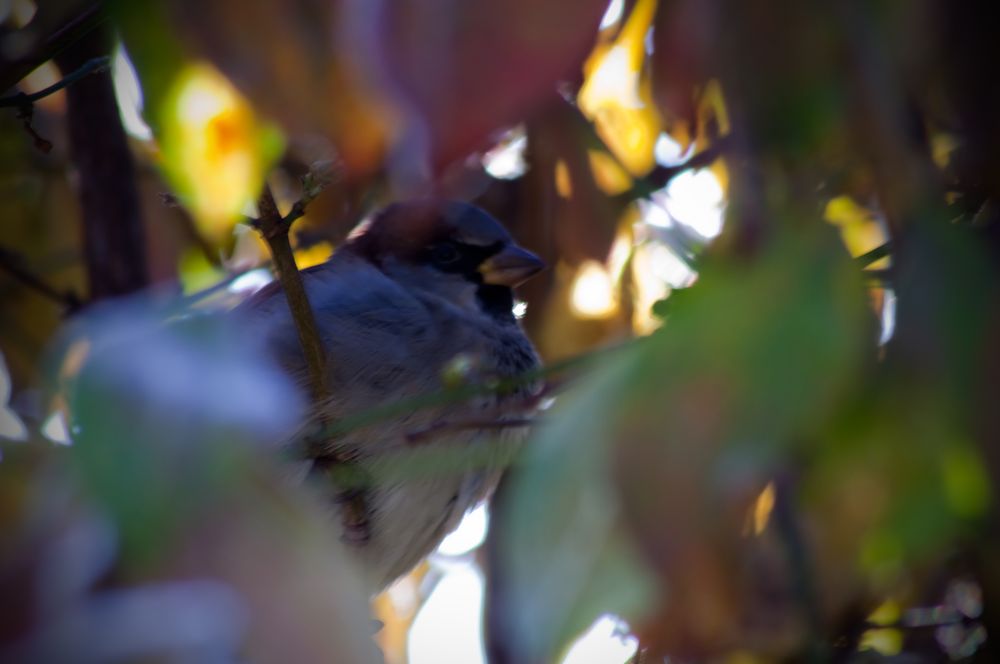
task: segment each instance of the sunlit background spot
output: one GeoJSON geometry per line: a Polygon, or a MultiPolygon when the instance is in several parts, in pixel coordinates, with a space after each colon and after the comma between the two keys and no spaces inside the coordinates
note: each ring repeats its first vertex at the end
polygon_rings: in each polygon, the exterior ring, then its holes
{"type": "Polygon", "coordinates": [[[603,615],[594,624],[575,641],[563,659],[561,664],[624,664],[635,654],[638,643],[637,639],[628,635],[627,627],[614,616],[603,615]]]}
{"type": "Polygon", "coordinates": [[[22,441],[27,439],[28,435],[27,428],[19,416],[8,404],[12,389],[10,377],[4,356],[0,352],[0,439],[22,441]]]}
{"type": "Polygon", "coordinates": [[[715,238],[722,231],[725,198],[723,190],[716,176],[708,169],[692,171],[686,171],[677,175],[660,195],[654,196],[663,206],[670,218],[692,229],[705,239],[715,238]]]}
{"type": "Polygon", "coordinates": [[[465,515],[458,528],[444,539],[437,549],[438,553],[447,556],[457,556],[470,552],[482,543],[486,535],[489,519],[487,508],[485,504],[481,504],[465,515]]]}
{"type": "Polygon", "coordinates": [[[486,171],[493,177],[501,179],[514,179],[520,177],[525,173],[526,167],[524,153],[527,146],[527,140],[522,126],[510,131],[494,148],[486,152],[483,157],[483,164],[486,171]]]}
{"type": "Polygon", "coordinates": [[[616,297],[611,276],[605,266],[595,261],[587,261],[582,264],[573,283],[571,294],[571,306],[574,313],[582,318],[603,318],[613,313],[616,307],[616,297]]]}
{"type": "Polygon", "coordinates": [[[485,661],[482,643],[482,606],[484,587],[481,573],[472,564],[458,564],[444,574],[420,609],[410,629],[408,644],[408,655],[410,664],[442,664],[448,662],[475,664],[485,661]]]}
{"type": "Polygon", "coordinates": [[[612,0],[609,5],[601,21],[599,28],[603,30],[613,26],[620,22],[624,11],[624,0],[612,0]]]}

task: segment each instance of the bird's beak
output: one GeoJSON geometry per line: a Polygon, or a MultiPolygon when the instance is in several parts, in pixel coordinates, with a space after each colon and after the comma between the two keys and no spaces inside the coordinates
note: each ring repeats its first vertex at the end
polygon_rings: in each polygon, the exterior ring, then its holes
{"type": "Polygon", "coordinates": [[[509,245],[499,252],[482,263],[479,268],[484,283],[512,287],[517,286],[544,268],[546,264],[534,254],[515,245],[509,245]]]}

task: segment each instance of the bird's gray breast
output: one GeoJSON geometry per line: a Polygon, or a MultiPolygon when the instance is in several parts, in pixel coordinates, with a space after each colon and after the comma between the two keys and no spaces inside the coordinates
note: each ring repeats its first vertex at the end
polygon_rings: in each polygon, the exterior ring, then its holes
{"type": "MultiPolygon", "coordinates": [[[[470,507],[488,495],[526,432],[523,427],[502,428],[490,423],[523,416],[531,407],[530,396],[534,386],[526,383],[503,395],[481,394],[471,398],[387,411],[329,441],[329,445],[357,459],[373,482],[366,491],[370,536],[358,551],[373,586],[381,586],[405,572],[427,555],[470,507]]],[[[447,301],[416,295],[376,270],[348,263],[307,275],[306,287],[327,352],[326,382],[332,397],[322,408],[325,420],[343,421],[442,392],[444,370],[458,354],[476,357],[485,375],[511,379],[539,365],[534,349],[515,323],[501,324],[453,305],[447,301]]],[[[268,323],[271,346],[290,372],[304,376],[305,368],[295,330],[280,292],[254,307],[268,323]]]]}

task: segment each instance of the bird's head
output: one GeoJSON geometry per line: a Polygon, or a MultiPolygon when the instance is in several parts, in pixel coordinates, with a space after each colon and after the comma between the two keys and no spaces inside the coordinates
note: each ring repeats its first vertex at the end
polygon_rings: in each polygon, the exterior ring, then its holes
{"type": "Polygon", "coordinates": [[[512,289],[542,269],[545,265],[537,256],[518,246],[500,223],[482,209],[466,203],[451,201],[425,200],[390,205],[357,228],[348,240],[351,249],[408,288],[416,288],[445,297],[461,306],[474,307],[497,318],[510,320],[513,301],[512,289]]]}

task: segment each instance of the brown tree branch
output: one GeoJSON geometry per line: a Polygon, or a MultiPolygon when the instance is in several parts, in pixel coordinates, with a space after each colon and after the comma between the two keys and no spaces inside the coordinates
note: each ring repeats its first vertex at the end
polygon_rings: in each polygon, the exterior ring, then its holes
{"type": "MultiPolygon", "coordinates": [[[[327,372],[325,352],[314,314],[297,267],[289,238],[291,223],[303,215],[309,194],[294,205],[288,216],[282,216],[269,186],[265,183],[258,201],[258,218],[252,222],[268,245],[278,280],[284,292],[296,329],[306,364],[311,396],[316,407],[320,426],[327,429],[331,425],[322,408],[332,398],[324,378],[327,372]]],[[[369,483],[367,474],[347,455],[329,445],[329,438],[314,436],[305,439],[306,455],[313,461],[313,473],[322,473],[334,479],[341,477],[353,477],[350,488],[340,488],[336,500],[341,506],[346,539],[356,543],[365,542],[370,538],[366,488],[369,483]]]]}
{"type": "Polygon", "coordinates": [[[290,223],[282,216],[269,186],[265,184],[258,201],[259,215],[254,224],[268,245],[278,279],[285,293],[304,355],[312,398],[317,405],[327,402],[330,396],[324,380],[326,363],[325,353],[312,308],[295,261],[289,238],[290,223]]]}

